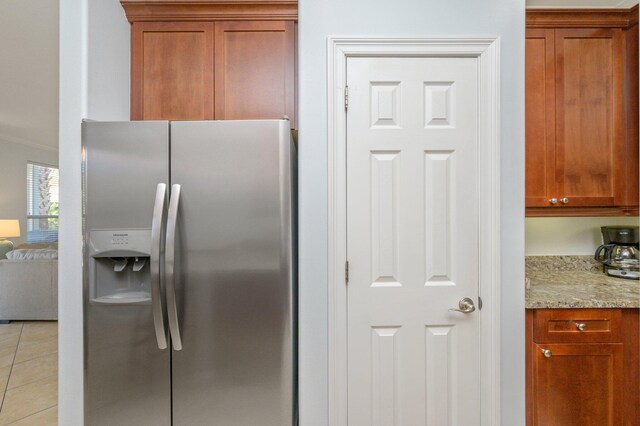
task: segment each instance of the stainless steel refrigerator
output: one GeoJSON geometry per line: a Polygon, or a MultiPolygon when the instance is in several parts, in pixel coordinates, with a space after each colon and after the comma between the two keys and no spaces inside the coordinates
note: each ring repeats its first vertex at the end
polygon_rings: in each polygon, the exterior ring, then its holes
{"type": "Polygon", "coordinates": [[[83,185],[85,389],[85,425],[156,425],[282,426],[296,424],[296,156],[288,120],[263,120],[259,121],[155,122],[86,122],[82,123],[83,185]]]}

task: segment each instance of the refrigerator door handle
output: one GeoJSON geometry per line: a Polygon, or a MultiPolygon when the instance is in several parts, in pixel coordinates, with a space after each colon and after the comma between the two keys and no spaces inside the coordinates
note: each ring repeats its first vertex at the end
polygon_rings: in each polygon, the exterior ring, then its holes
{"type": "Polygon", "coordinates": [[[150,275],[151,283],[151,294],[154,325],[158,348],[163,349],[167,349],[167,341],[162,304],[161,289],[160,262],[160,252],[162,225],[163,217],[165,209],[166,184],[160,182],[157,186],[153,215],[151,231],[150,275]]]}
{"type": "Polygon", "coordinates": [[[166,235],[165,267],[166,281],[166,292],[168,319],[172,342],[173,349],[177,351],[182,350],[182,344],[179,326],[176,302],[175,279],[175,273],[174,269],[175,263],[175,245],[177,222],[179,204],[181,187],[178,183],[171,186],[171,194],[169,204],[166,235]]]}

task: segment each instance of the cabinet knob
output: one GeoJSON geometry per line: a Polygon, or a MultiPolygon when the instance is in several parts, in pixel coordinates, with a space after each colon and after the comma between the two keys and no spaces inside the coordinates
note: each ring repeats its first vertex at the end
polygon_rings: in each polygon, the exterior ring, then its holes
{"type": "Polygon", "coordinates": [[[569,202],[569,198],[565,197],[564,197],[560,199],[560,202],[563,204],[568,204],[569,202]]]}
{"type": "Polygon", "coordinates": [[[549,198],[549,203],[553,205],[556,205],[558,201],[557,198],[551,198],[550,200],[549,198]]]}
{"type": "Polygon", "coordinates": [[[576,326],[579,331],[585,331],[587,329],[587,325],[584,323],[576,323],[576,326]]]}
{"type": "Polygon", "coordinates": [[[552,355],[552,351],[547,349],[541,349],[542,353],[545,357],[550,358],[552,355]]]}

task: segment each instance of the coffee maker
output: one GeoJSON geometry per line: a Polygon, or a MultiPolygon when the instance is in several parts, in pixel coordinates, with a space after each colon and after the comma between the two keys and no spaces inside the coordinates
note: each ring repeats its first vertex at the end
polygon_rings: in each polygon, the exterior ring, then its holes
{"type": "Polygon", "coordinates": [[[630,279],[640,279],[640,261],[639,238],[639,227],[629,226],[603,226],[601,229],[604,244],[598,247],[595,253],[595,259],[603,264],[603,268],[604,272],[611,276],[630,279]]]}

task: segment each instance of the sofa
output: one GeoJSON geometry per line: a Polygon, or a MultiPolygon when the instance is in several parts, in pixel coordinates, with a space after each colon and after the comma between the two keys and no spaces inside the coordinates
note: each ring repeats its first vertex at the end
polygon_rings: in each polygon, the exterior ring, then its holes
{"type": "Polygon", "coordinates": [[[57,250],[52,247],[43,248],[39,245],[21,245],[13,252],[7,253],[7,259],[0,260],[0,321],[23,320],[57,320],[58,316],[58,269],[57,250]]]}

